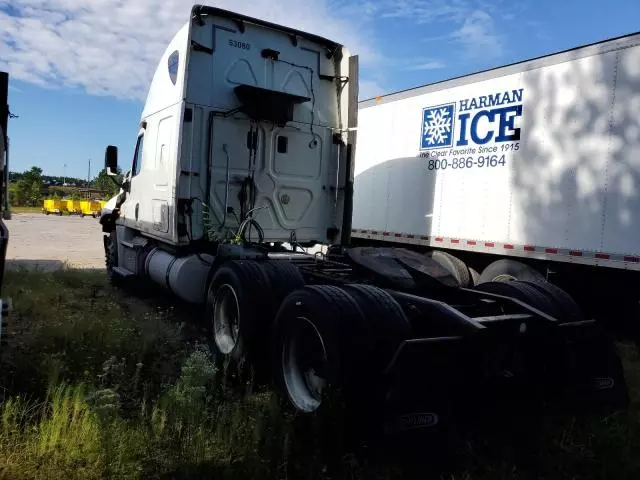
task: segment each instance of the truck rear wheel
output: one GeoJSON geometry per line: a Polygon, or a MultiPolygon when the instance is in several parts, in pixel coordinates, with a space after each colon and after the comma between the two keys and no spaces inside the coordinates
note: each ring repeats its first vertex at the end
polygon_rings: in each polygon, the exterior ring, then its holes
{"type": "Polygon", "coordinates": [[[453,255],[443,251],[435,250],[430,253],[432,259],[439,263],[442,267],[448,270],[457,280],[460,287],[467,288],[473,285],[472,284],[470,273],[465,263],[453,255]]]}
{"type": "Polygon", "coordinates": [[[502,259],[494,262],[487,266],[480,275],[479,283],[483,283],[496,281],[503,282],[516,280],[527,281],[545,281],[545,278],[535,269],[523,263],[509,259],[502,259]]]}
{"type": "Polygon", "coordinates": [[[372,374],[379,374],[388,366],[401,343],[410,337],[412,329],[410,323],[401,307],[389,293],[375,286],[356,284],[351,284],[343,287],[356,301],[361,310],[368,325],[373,332],[374,350],[372,360],[375,364],[372,374]]]}
{"type": "Polygon", "coordinates": [[[296,410],[308,413],[318,410],[322,405],[327,385],[347,390],[355,385],[350,381],[355,378],[365,359],[369,357],[372,342],[364,325],[363,315],[356,300],[348,293],[338,287],[327,285],[307,286],[288,295],[281,306],[274,324],[272,357],[275,386],[296,410]]]}
{"type": "Polygon", "coordinates": [[[267,294],[270,290],[268,280],[257,262],[246,260],[234,260],[224,263],[214,274],[207,291],[206,318],[211,321],[214,341],[219,352],[231,360],[237,367],[242,368],[248,359],[248,354],[253,351],[253,345],[256,341],[262,316],[265,310],[267,294]]]}
{"type": "Polygon", "coordinates": [[[273,317],[286,296],[293,291],[305,285],[305,281],[297,267],[289,261],[281,260],[270,260],[272,261],[261,262],[260,264],[270,282],[272,300],[275,308],[273,312],[273,317]]]}

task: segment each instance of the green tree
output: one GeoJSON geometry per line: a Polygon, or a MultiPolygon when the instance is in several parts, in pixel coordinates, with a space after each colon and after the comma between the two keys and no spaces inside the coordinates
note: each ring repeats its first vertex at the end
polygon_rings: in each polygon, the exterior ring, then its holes
{"type": "MultiPolygon", "coordinates": [[[[119,190],[119,188],[113,180],[114,177],[109,177],[106,172],[106,169],[103,169],[93,181],[92,186],[97,189],[107,192],[108,197],[111,197],[117,194],[119,190]]],[[[115,179],[118,183],[122,183],[122,176],[121,171],[122,170],[118,169],[118,174],[115,179]]]]}
{"type": "Polygon", "coordinates": [[[37,206],[41,199],[41,194],[43,186],[42,169],[34,166],[29,170],[24,172],[16,185],[14,197],[15,202],[14,205],[20,205],[37,206]]]}

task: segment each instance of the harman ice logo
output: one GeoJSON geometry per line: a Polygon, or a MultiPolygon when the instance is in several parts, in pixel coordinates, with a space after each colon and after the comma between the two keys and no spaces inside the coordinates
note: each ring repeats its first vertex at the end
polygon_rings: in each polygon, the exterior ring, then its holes
{"type": "MultiPolygon", "coordinates": [[[[423,109],[420,146],[420,150],[441,149],[453,147],[482,146],[492,143],[515,142],[519,141],[521,137],[520,121],[523,114],[523,98],[524,88],[493,93],[470,98],[464,98],[456,102],[427,107],[423,109]]],[[[428,156],[434,152],[423,152],[428,156]]]]}
{"type": "Polygon", "coordinates": [[[454,130],[455,104],[451,103],[427,108],[423,109],[423,117],[421,137],[421,149],[425,149],[447,147],[451,147],[453,142],[454,130]]]}

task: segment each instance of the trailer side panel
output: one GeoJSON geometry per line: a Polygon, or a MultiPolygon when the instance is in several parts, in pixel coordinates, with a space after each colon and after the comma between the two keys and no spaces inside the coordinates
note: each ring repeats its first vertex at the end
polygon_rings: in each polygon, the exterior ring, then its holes
{"type": "Polygon", "coordinates": [[[382,98],[380,102],[366,101],[360,106],[353,223],[354,237],[373,238],[369,232],[378,232],[400,243],[415,243],[417,237],[430,245],[477,251],[478,246],[505,245],[498,254],[574,261],[623,268],[635,268],[640,251],[634,212],[640,212],[640,170],[640,118],[637,114],[640,99],[640,34],[552,56],[436,85],[382,98]]]}

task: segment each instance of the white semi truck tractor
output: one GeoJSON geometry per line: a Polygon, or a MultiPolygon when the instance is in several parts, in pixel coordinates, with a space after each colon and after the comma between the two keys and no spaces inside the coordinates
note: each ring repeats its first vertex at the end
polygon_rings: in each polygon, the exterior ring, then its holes
{"type": "MultiPolygon", "coordinates": [[[[328,387],[336,387],[359,414],[375,414],[378,431],[390,435],[414,430],[447,428],[459,412],[467,412],[470,406],[505,404],[504,412],[537,398],[545,405],[624,407],[628,397],[619,357],[597,322],[584,316],[568,294],[540,278],[512,282],[509,294],[485,288],[472,288],[432,250],[417,251],[407,248],[351,245],[354,179],[358,124],[358,61],[345,47],[326,38],[211,7],[194,5],[189,20],[169,44],[155,72],[139,124],[133,158],[122,160],[129,168],[118,195],[110,200],[101,215],[108,275],[119,282],[152,281],[183,300],[204,306],[202,321],[211,326],[217,354],[236,365],[248,365],[264,374],[293,409],[309,413],[322,408],[328,387]]],[[[109,173],[117,171],[117,147],[108,146],[104,157],[109,173]]],[[[413,199],[407,198],[407,210],[394,213],[399,217],[409,213],[413,199]]],[[[385,189],[367,193],[385,197],[385,189]]]]}
{"type": "MultiPolygon", "coordinates": [[[[358,141],[354,165],[355,181],[352,244],[440,250],[443,261],[457,266],[457,277],[465,286],[498,280],[534,280],[544,278],[568,291],[588,314],[638,330],[640,326],[640,58],[640,32],[558,53],[359,102],[358,141]]],[[[486,287],[497,293],[516,294],[507,281],[486,287]]]]}

